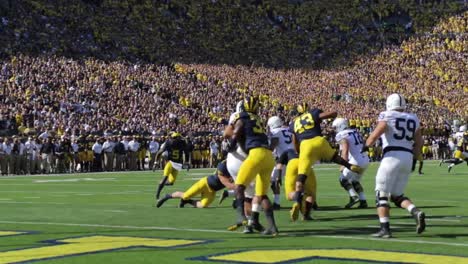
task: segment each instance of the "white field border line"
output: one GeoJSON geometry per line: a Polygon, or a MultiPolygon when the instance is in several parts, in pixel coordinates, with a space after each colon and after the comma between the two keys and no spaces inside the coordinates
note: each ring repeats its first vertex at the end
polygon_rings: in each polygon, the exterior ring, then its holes
{"type": "MultiPolygon", "coordinates": [[[[144,185],[143,184],[139,185],[135,184],[136,185],[129,185],[121,184],[123,185],[115,184],[105,184],[93,185],[89,184],[90,182],[84,183],[86,182],[80,182],[82,183],[76,182],[72,184],[70,183],[62,183],[50,182],[48,183],[40,183],[40,185],[45,186],[45,185],[62,186],[79,186],[76,184],[82,184],[82,186],[93,186],[93,187],[97,186],[116,187],[148,187],[148,184],[144,185]]],[[[1,183],[0,187],[5,186],[38,186],[38,183],[20,184],[15,183],[13,184],[7,184],[1,183]]],[[[155,180],[155,187],[157,183],[155,180]]]]}
{"type": "MultiPolygon", "coordinates": [[[[32,222],[10,221],[6,221],[0,220],[0,223],[7,224],[14,224],[37,225],[45,225],[68,226],[91,227],[113,228],[124,229],[135,229],[158,230],[169,230],[178,231],[195,232],[216,233],[220,233],[239,234],[239,232],[235,232],[222,230],[202,229],[182,228],[167,227],[145,226],[137,226],[115,225],[91,224],[68,223],[48,222],[32,222]]],[[[455,243],[445,242],[416,240],[390,239],[385,239],[366,237],[344,236],[330,236],[318,235],[313,237],[336,239],[364,240],[380,241],[378,242],[398,242],[403,243],[426,244],[439,245],[468,247],[468,244],[460,243],[455,243]]],[[[286,231],[282,234],[288,234],[286,231]]]]}
{"type": "MultiPolygon", "coordinates": [[[[91,195],[110,195],[131,194],[143,194],[146,192],[151,193],[149,192],[153,193],[155,192],[150,190],[146,191],[142,191],[138,190],[139,191],[133,191],[113,192],[71,192],[73,191],[67,192],[49,192],[45,193],[45,195],[54,194],[49,196],[54,196],[58,194],[62,194],[67,196],[70,195],[84,195],[82,194],[91,195]]],[[[44,193],[44,191],[0,191],[0,193],[44,193]]]]}
{"type": "MultiPolygon", "coordinates": [[[[162,170],[156,170],[155,172],[148,170],[143,171],[124,171],[102,172],[80,173],[75,173],[53,174],[45,174],[23,175],[10,175],[1,177],[1,179],[6,179],[4,180],[18,178],[43,177],[65,177],[92,176],[106,174],[151,174],[158,175],[164,171],[162,170]]],[[[216,168],[198,168],[196,169],[190,169],[187,174],[194,175],[203,175],[210,174],[210,171],[216,170],[216,168]],[[191,171],[207,171],[206,173],[204,172],[191,173],[191,171]]],[[[339,169],[338,165],[328,164],[323,165],[319,165],[319,167],[314,167],[314,171],[317,170],[338,170],[339,169]]]]}
{"type": "MultiPolygon", "coordinates": [[[[0,200],[0,204],[29,204],[33,205],[37,204],[42,205],[67,205],[65,206],[73,205],[77,205],[73,203],[69,203],[49,202],[40,202],[18,201],[14,201],[11,199],[9,200],[0,200]]],[[[128,206],[133,208],[136,207],[144,207],[149,208],[150,206],[146,204],[139,205],[137,204],[125,204],[119,203],[120,206],[128,206]]],[[[107,208],[112,205],[116,205],[115,204],[105,203],[93,203],[93,206],[107,206],[107,208]]],[[[80,209],[83,210],[97,210],[95,209],[85,208],[87,209],[80,209]]],[[[101,210],[103,209],[98,209],[101,210]]]]}
{"type": "Polygon", "coordinates": [[[45,225],[68,226],[91,227],[113,228],[124,229],[136,229],[159,230],[169,230],[178,231],[195,232],[218,233],[223,233],[238,234],[240,233],[224,230],[199,229],[184,228],[166,227],[144,226],[138,226],[116,225],[90,224],[67,223],[47,222],[32,222],[10,221],[1,221],[0,219],[0,223],[7,224],[14,224],[37,225],[45,225]]]}
{"type": "Polygon", "coordinates": [[[35,202],[17,201],[8,201],[0,200],[0,204],[36,204],[47,205],[45,204],[52,205],[70,205],[66,203],[50,202],[35,202]]]}

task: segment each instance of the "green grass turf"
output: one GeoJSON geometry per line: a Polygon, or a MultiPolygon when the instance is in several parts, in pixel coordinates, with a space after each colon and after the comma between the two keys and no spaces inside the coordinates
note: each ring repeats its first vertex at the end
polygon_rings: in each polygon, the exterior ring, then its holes
{"type": "MultiPolygon", "coordinates": [[[[157,183],[161,178],[161,172],[112,173],[46,176],[0,177],[0,231],[31,231],[31,234],[0,237],[0,263],[6,262],[2,255],[7,251],[22,248],[51,246],[40,241],[94,235],[126,236],[204,240],[211,242],[176,248],[136,248],[44,260],[37,263],[200,263],[204,261],[188,259],[198,257],[251,249],[283,250],[288,249],[369,249],[404,252],[437,254],[467,257],[462,263],[468,263],[468,209],[466,194],[466,183],[468,179],[468,166],[464,163],[457,166],[449,174],[445,165],[439,167],[437,162],[426,161],[423,175],[412,174],[405,194],[427,213],[427,231],[421,235],[415,235],[414,221],[405,210],[393,207],[391,211],[391,222],[394,238],[387,240],[371,239],[369,235],[377,230],[378,224],[374,206],[374,181],[378,163],[373,163],[363,176],[363,183],[371,209],[342,209],[349,199],[338,183],[338,167],[333,165],[317,165],[316,170],[318,182],[318,202],[321,209],[313,213],[315,221],[290,223],[288,207],[292,203],[282,200],[283,209],[275,212],[280,233],[279,237],[269,238],[258,235],[245,235],[239,232],[227,232],[226,227],[235,221],[235,212],[231,207],[231,198],[218,208],[217,199],[208,209],[176,208],[178,200],[170,200],[160,209],[154,207],[154,192],[157,183]]],[[[181,173],[174,186],[165,187],[163,193],[186,189],[199,178],[213,172],[212,168],[181,173]]],[[[309,259],[300,263],[349,263],[351,260],[309,259]]],[[[357,260],[351,263],[370,263],[357,260]]]]}

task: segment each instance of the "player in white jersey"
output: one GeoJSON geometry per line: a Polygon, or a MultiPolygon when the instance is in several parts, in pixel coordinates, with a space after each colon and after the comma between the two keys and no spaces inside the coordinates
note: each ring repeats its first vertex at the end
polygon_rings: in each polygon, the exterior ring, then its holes
{"type": "MultiPolygon", "coordinates": [[[[340,147],[341,157],[353,165],[357,165],[365,170],[368,167],[369,161],[368,155],[361,152],[364,142],[362,137],[357,130],[349,128],[348,120],[343,118],[336,118],[332,124],[337,133],[335,138],[340,147]]],[[[349,193],[349,202],[345,206],[345,208],[350,208],[359,202],[359,208],[366,208],[368,207],[363,187],[360,182],[362,175],[351,171],[343,166],[339,167],[341,172],[339,179],[340,185],[349,193]]]]}
{"type": "MultiPolygon", "coordinates": [[[[284,124],[280,117],[274,116],[269,118],[267,124],[269,131],[270,149],[272,149],[276,162],[282,154],[291,149],[294,149],[292,138],[292,134],[287,126],[284,126],[284,124]]],[[[271,187],[274,197],[273,210],[280,210],[280,186],[282,182],[282,179],[284,176],[283,164],[277,162],[275,167],[272,172],[271,179],[271,187]]]]}
{"type": "Polygon", "coordinates": [[[417,157],[421,151],[423,142],[421,132],[419,120],[417,116],[411,113],[404,112],[406,105],[405,99],[400,94],[392,94],[387,98],[386,105],[386,111],[380,113],[378,120],[378,124],[367,140],[361,152],[367,151],[369,147],[375,143],[379,137],[382,139],[383,147],[383,157],[376,175],[376,205],[381,227],[379,231],[373,235],[374,237],[387,238],[391,237],[389,218],[389,199],[398,207],[403,208],[408,210],[414,218],[416,222],[416,232],[419,234],[425,230],[425,214],[413,204],[409,198],[404,196],[404,190],[407,184],[411,170],[413,157],[417,157]]]}

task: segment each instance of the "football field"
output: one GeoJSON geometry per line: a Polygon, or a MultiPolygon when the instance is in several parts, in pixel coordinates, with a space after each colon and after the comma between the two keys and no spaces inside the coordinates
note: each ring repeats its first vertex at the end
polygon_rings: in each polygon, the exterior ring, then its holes
{"type": "MultiPolygon", "coordinates": [[[[378,230],[379,225],[375,210],[374,183],[378,163],[373,163],[362,178],[369,205],[369,209],[343,209],[349,198],[338,182],[338,166],[325,164],[316,166],[319,210],[313,212],[314,221],[289,221],[289,203],[282,197],[283,209],[275,213],[280,234],[276,237],[265,237],[259,234],[244,235],[241,231],[231,232],[226,228],[235,222],[236,217],[229,197],[220,207],[217,200],[207,209],[195,209],[188,205],[184,208],[177,208],[178,200],[170,200],[160,208],[155,208],[154,191],[162,176],[161,171],[149,172],[82,174],[0,177],[0,263],[38,262],[43,263],[302,263],[468,263],[468,166],[464,163],[457,166],[448,174],[446,166],[434,161],[427,161],[424,165],[424,175],[412,174],[405,194],[426,213],[427,224],[426,233],[416,235],[414,221],[407,211],[391,206],[391,225],[394,237],[390,239],[370,238],[370,234],[378,230]]],[[[214,169],[197,169],[180,173],[175,185],[165,187],[163,194],[177,190],[183,191],[202,177],[211,174],[214,169]]],[[[262,213],[261,222],[266,223],[262,213]]]]}

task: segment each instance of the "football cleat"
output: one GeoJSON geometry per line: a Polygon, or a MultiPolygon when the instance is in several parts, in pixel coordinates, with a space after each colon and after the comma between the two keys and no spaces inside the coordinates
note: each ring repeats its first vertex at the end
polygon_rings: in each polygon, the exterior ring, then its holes
{"type": "Polygon", "coordinates": [[[420,233],[424,232],[426,226],[425,221],[425,213],[421,211],[418,211],[414,217],[416,222],[416,230],[417,234],[422,234],[420,233]]]}
{"type": "Polygon", "coordinates": [[[254,233],[253,228],[250,226],[245,226],[243,232],[241,233],[246,234],[250,234],[254,233]]]}
{"type": "Polygon", "coordinates": [[[254,230],[260,232],[262,232],[266,229],[259,223],[253,223],[250,225],[253,229],[254,230]]]}
{"type": "Polygon", "coordinates": [[[368,208],[368,205],[366,200],[361,200],[359,205],[358,208],[368,208]]]}
{"type": "Polygon", "coordinates": [[[275,237],[276,236],[280,233],[279,232],[276,226],[273,226],[262,232],[262,235],[266,235],[275,237]]]}
{"type": "Polygon", "coordinates": [[[350,199],[348,203],[348,204],[345,205],[345,208],[349,209],[350,208],[356,204],[360,202],[360,201],[358,196],[354,196],[349,198],[350,199]]]}
{"type": "Polygon", "coordinates": [[[453,167],[452,166],[448,166],[448,172],[450,173],[453,167]]]}
{"type": "Polygon", "coordinates": [[[317,203],[315,200],[312,206],[312,207],[314,210],[318,210],[318,208],[319,208],[317,203]]]}
{"type": "Polygon", "coordinates": [[[185,204],[186,204],[184,200],[182,199],[181,198],[178,206],[178,208],[184,208],[185,204]]]}
{"type": "Polygon", "coordinates": [[[247,221],[245,219],[244,221],[236,223],[237,224],[232,225],[227,228],[230,231],[234,231],[238,229],[238,228],[242,226],[246,226],[247,225],[247,221]]]}
{"type": "Polygon", "coordinates": [[[309,215],[303,215],[302,218],[303,221],[310,221],[315,220],[309,215]]]}
{"type": "Polygon", "coordinates": [[[299,214],[300,210],[300,206],[297,202],[295,203],[294,203],[290,211],[290,216],[292,222],[293,220],[293,222],[297,221],[299,214]]]}
{"type": "Polygon", "coordinates": [[[225,189],[220,197],[218,204],[218,205],[222,205],[221,204],[229,195],[228,191],[226,190],[225,189]]]}
{"type": "Polygon", "coordinates": [[[159,208],[168,200],[172,198],[171,195],[167,194],[164,198],[158,200],[156,204],[156,207],[159,208]]]}
{"type": "Polygon", "coordinates": [[[381,238],[391,238],[392,236],[390,230],[383,228],[379,230],[380,231],[371,235],[372,237],[381,238]]]}

